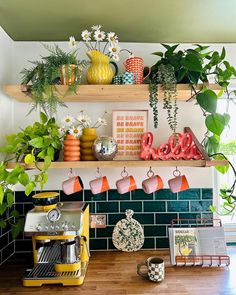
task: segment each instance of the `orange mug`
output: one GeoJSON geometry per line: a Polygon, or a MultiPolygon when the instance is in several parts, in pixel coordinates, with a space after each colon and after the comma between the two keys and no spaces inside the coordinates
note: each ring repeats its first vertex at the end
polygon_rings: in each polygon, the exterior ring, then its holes
{"type": "Polygon", "coordinates": [[[95,194],[93,195],[107,191],[111,188],[110,187],[106,176],[102,176],[102,177],[97,178],[89,182],[89,184],[92,194],[95,194]]]}
{"type": "Polygon", "coordinates": [[[134,190],[137,189],[136,183],[133,176],[126,176],[121,179],[117,181],[116,180],[116,185],[118,193],[120,194],[124,194],[126,193],[134,190]]]}
{"type": "Polygon", "coordinates": [[[74,176],[76,177],[72,177],[64,181],[63,180],[62,186],[63,192],[67,195],[69,195],[80,191],[83,190],[84,186],[82,180],[79,176],[74,176]]]}
{"type": "Polygon", "coordinates": [[[176,177],[169,180],[168,181],[169,186],[171,191],[174,193],[180,192],[185,190],[189,189],[189,185],[187,179],[185,175],[181,175],[177,176],[174,176],[176,177]]]}
{"type": "Polygon", "coordinates": [[[153,176],[146,179],[142,182],[142,186],[143,190],[146,194],[150,194],[154,192],[163,188],[164,186],[163,182],[160,176],[158,175],[153,175],[153,176]]]}

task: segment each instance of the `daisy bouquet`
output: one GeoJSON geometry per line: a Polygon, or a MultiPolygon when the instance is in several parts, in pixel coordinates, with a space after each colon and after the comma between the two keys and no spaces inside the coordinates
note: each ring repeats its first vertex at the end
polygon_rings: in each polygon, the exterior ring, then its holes
{"type": "Polygon", "coordinates": [[[65,116],[62,120],[61,122],[61,126],[59,130],[60,133],[63,138],[66,134],[70,134],[78,138],[82,135],[82,130],[85,128],[100,128],[98,127],[107,125],[107,122],[105,118],[105,117],[107,113],[106,110],[103,115],[97,119],[97,120],[93,125],[91,118],[82,110],[77,117],[74,117],[70,115],[65,116]]]}
{"type": "MultiPolygon", "coordinates": [[[[119,54],[121,50],[119,46],[119,44],[118,37],[115,32],[109,32],[107,33],[102,30],[102,26],[100,25],[95,25],[93,26],[92,26],[90,31],[88,30],[84,30],[81,35],[82,39],[85,43],[86,47],[90,50],[96,50],[102,52],[102,53],[107,55],[115,61],[119,61],[119,54]]],[[[72,36],[70,37],[69,46],[71,47],[75,47],[77,46],[77,42],[76,42],[74,37],[72,36]]]]}

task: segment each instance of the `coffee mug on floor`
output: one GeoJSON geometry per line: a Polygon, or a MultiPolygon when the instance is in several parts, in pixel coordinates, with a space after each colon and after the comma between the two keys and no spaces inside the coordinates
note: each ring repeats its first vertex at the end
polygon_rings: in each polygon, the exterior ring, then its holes
{"type": "Polygon", "coordinates": [[[156,282],[160,282],[164,280],[165,276],[165,271],[164,262],[162,258],[158,257],[149,257],[146,262],[143,262],[137,265],[137,272],[141,277],[145,278],[149,278],[151,281],[156,282]],[[142,266],[146,266],[147,268],[147,272],[142,272],[141,269],[142,266]]]}
{"type": "Polygon", "coordinates": [[[176,177],[169,180],[168,181],[169,186],[171,191],[174,193],[180,192],[185,190],[189,189],[189,185],[187,179],[185,175],[178,175],[180,176],[176,176],[176,177]]]}
{"type": "Polygon", "coordinates": [[[69,195],[80,191],[83,190],[84,186],[82,181],[80,177],[78,176],[74,176],[76,177],[71,177],[68,179],[64,181],[63,180],[62,186],[63,192],[67,195],[69,195]]]}
{"type": "Polygon", "coordinates": [[[163,182],[160,176],[159,175],[155,175],[146,179],[142,182],[142,186],[143,190],[146,194],[150,194],[154,192],[163,188],[163,182]]]}
{"type": "Polygon", "coordinates": [[[118,193],[120,194],[124,194],[126,193],[134,190],[137,189],[136,183],[133,176],[126,176],[121,179],[117,181],[116,180],[116,185],[118,193]]]}
{"type": "Polygon", "coordinates": [[[89,182],[89,184],[92,194],[95,194],[93,195],[107,191],[111,188],[110,187],[106,176],[102,176],[102,177],[97,178],[89,182]]]}

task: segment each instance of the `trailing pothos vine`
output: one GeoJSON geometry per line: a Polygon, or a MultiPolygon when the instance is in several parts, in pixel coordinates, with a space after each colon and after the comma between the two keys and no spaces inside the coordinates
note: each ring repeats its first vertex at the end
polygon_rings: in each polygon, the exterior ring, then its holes
{"type": "MultiPolygon", "coordinates": [[[[212,50],[208,46],[196,45],[192,48],[180,50],[176,50],[179,45],[170,46],[166,44],[161,44],[165,47],[165,52],[154,52],[153,54],[161,58],[152,67],[149,84],[150,84],[149,90],[150,105],[153,109],[154,127],[158,128],[158,110],[157,106],[158,100],[158,85],[160,85],[164,91],[164,109],[167,109],[168,117],[168,123],[171,130],[175,133],[177,129],[177,117],[176,84],[181,83],[188,83],[192,91],[189,101],[195,99],[203,113],[205,120],[205,125],[207,129],[202,144],[208,153],[212,158],[225,159],[225,156],[219,152],[220,146],[220,138],[222,133],[230,121],[230,117],[227,111],[223,114],[217,112],[217,104],[218,100],[222,95],[226,96],[228,104],[236,96],[236,90],[230,91],[228,87],[231,79],[236,77],[236,70],[226,59],[226,52],[224,46],[220,52],[212,50]],[[217,94],[211,89],[208,82],[212,80],[222,88],[217,94]]],[[[221,197],[227,201],[230,207],[236,201],[233,197],[233,191],[235,187],[235,181],[232,187],[227,190],[221,188],[221,197]]],[[[228,169],[216,168],[223,173],[228,169]]],[[[233,165],[230,162],[229,164],[233,170],[233,165]]]]}

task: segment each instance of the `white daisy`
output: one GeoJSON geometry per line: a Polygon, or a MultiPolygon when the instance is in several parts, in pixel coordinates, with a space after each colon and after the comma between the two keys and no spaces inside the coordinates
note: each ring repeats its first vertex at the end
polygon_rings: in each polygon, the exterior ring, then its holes
{"type": "Polygon", "coordinates": [[[98,30],[94,32],[94,39],[97,41],[103,41],[105,38],[105,32],[104,31],[100,31],[98,30]]]}
{"type": "Polygon", "coordinates": [[[107,122],[105,118],[99,117],[98,119],[98,123],[103,126],[107,125],[107,122]]]}
{"type": "Polygon", "coordinates": [[[120,58],[118,54],[114,54],[111,56],[114,61],[118,62],[120,59],[120,58]]]}
{"type": "Polygon", "coordinates": [[[76,47],[78,42],[75,41],[75,37],[74,36],[70,36],[69,39],[69,47],[71,48],[75,48],[76,47]]]}
{"type": "Polygon", "coordinates": [[[73,135],[73,136],[77,137],[81,136],[82,132],[83,131],[79,128],[77,127],[73,127],[69,129],[69,134],[73,135]]]}
{"type": "Polygon", "coordinates": [[[118,37],[114,32],[111,32],[107,33],[107,40],[111,43],[113,44],[118,42],[118,37]]]}
{"type": "Polygon", "coordinates": [[[68,115],[66,116],[62,119],[62,124],[66,126],[71,126],[73,124],[74,120],[74,118],[72,116],[68,115]]]}
{"type": "Polygon", "coordinates": [[[119,54],[120,50],[120,47],[118,46],[113,46],[113,45],[109,47],[109,51],[112,55],[116,55],[119,54]]]}
{"type": "Polygon", "coordinates": [[[91,121],[90,117],[87,115],[82,111],[81,111],[77,118],[78,121],[83,127],[84,128],[90,127],[91,121]]]}
{"type": "Polygon", "coordinates": [[[86,41],[86,42],[91,40],[91,32],[87,31],[89,30],[84,30],[81,35],[83,40],[86,41]]]}
{"type": "Polygon", "coordinates": [[[93,29],[91,30],[98,31],[100,30],[102,26],[100,25],[93,25],[91,28],[93,29]]]}

